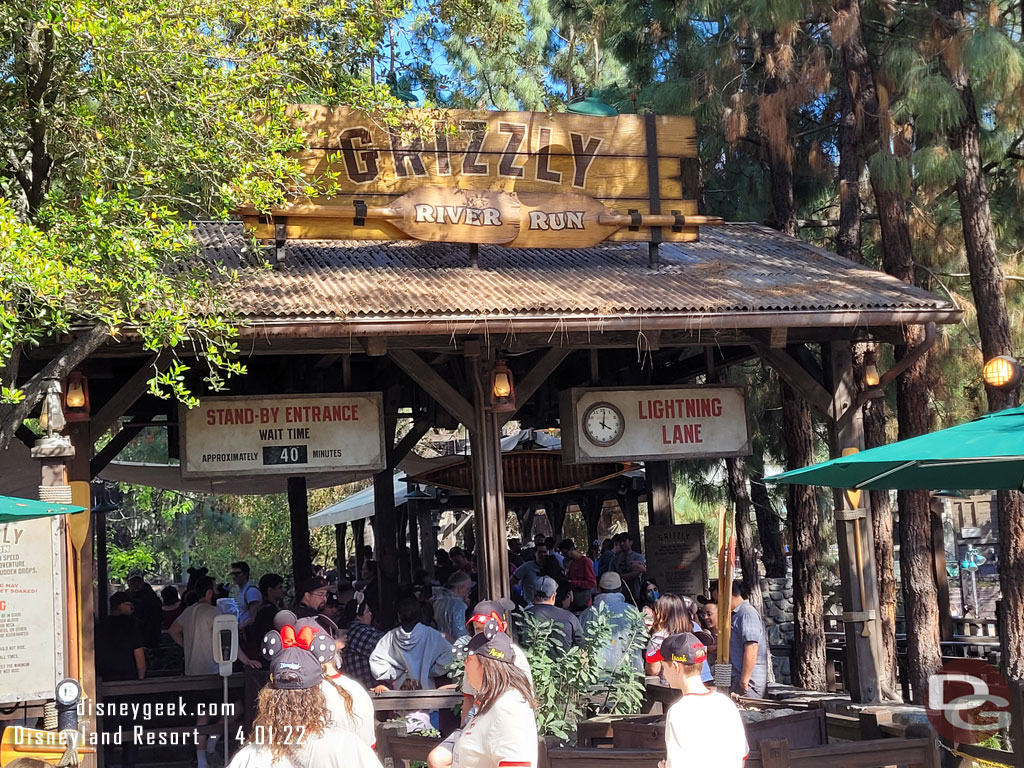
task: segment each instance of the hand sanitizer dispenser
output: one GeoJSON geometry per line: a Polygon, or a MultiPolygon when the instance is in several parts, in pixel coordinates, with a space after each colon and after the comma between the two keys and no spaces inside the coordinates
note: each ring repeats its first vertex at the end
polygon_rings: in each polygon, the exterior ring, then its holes
{"type": "Polygon", "coordinates": [[[214,617],[213,630],[213,644],[214,658],[219,666],[219,674],[224,677],[229,677],[232,673],[232,667],[238,656],[238,625],[236,616],[228,614],[221,614],[214,617]]]}

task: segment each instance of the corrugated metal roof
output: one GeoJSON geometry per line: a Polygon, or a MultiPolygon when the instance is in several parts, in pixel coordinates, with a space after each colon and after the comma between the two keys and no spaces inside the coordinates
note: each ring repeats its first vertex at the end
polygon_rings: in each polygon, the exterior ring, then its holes
{"type": "Polygon", "coordinates": [[[256,268],[261,258],[246,250],[240,223],[199,222],[195,231],[207,258],[241,270],[242,280],[231,289],[235,305],[249,318],[271,320],[299,319],[422,318],[456,316],[573,316],[854,311],[882,310],[913,312],[917,317],[947,315],[957,308],[944,299],[760,225],[744,224],[702,227],[700,242],[661,244],[661,264],[649,265],[647,244],[609,243],[586,249],[513,249],[480,245],[476,267],[471,264],[467,245],[416,242],[294,241],[286,244],[284,261],[271,270],[256,268]]]}

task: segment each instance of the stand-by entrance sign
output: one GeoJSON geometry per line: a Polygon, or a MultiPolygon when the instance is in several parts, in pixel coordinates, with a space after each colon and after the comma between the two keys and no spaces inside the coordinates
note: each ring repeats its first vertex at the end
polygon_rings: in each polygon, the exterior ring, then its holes
{"type": "Polygon", "coordinates": [[[287,474],[384,469],[386,462],[383,433],[382,400],[380,393],[355,393],[293,396],[221,397],[203,399],[193,410],[182,407],[179,421],[183,428],[182,477],[238,476],[248,474],[287,474]]]}
{"type": "Polygon", "coordinates": [[[569,464],[614,460],[653,460],[736,457],[750,454],[750,436],[743,388],[734,386],[710,387],[692,386],[667,388],[657,387],[593,389],[572,389],[560,393],[560,410],[563,457],[569,464]]]}
{"type": "Polygon", "coordinates": [[[389,127],[362,113],[345,108],[296,106],[291,115],[308,137],[309,149],[297,156],[309,178],[332,178],[331,197],[307,199],[298,190],[291,204],[263,215],[251,208],[238,211],[260,239],[277,241],[309,239],[418,240],[505,245],[509,247],[586,247],[607,239],[648,242],[696,240],[700,223],[709,223],[697,213],[697,144],[694,118],[676,116],[624,115],[608,118],[537,112],[504,112],[457,110],[411,110],[402,126],[389,127]]]}

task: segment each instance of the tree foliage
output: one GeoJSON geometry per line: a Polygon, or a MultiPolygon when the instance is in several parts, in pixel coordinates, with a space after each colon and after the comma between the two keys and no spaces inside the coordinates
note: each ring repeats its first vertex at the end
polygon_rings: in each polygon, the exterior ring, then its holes
{"type": "Polygon", "coordinates": [[[233,357],[235,325],[208,273],[189,260],[196,252],[187,221],[196,218],[223,218],[241,199],[262,208],[281,201],[288,192],[317,190],[290,152],[303,148],[305,139],[288,117],[290,103],[342,103],[373,109],[393,103],[385,88],[371,85],[362,66],[378,43],[388,21],[404,11],[399,0],[171,0],[156,4],[138,0],[9,0],[0,7],[0,294],[0,449],[40,397],[43,376],[60,378],[108,338],[138,337],[146,349],[173,349],[183,355],[169,372],[155,380],[153,391],[191,401],[185,382],[185,352],[203,360],[207,383],[218,390],[226,376],[245,370],[233,357]],[[25,349],[43,346],[46,363],[20,375],[25,349]],[[58,343],[59,335],[91,327],[72,346],[58,343]]]}

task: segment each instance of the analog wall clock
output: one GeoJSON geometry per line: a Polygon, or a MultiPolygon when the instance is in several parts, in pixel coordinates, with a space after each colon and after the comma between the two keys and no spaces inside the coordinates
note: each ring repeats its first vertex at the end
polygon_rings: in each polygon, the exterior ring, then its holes
{"type": "Polygon", "coordinates": [[[584,436],[594,445],[600,447],[607,447],[613,445],[619,441],[624,433],[625,423],[622,413],[615,405],[607,402],[598,402],[587,408],[582,416],[582,425],[584,436]]]}

